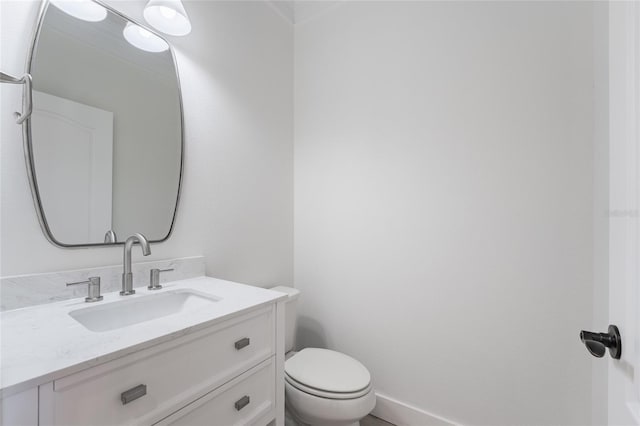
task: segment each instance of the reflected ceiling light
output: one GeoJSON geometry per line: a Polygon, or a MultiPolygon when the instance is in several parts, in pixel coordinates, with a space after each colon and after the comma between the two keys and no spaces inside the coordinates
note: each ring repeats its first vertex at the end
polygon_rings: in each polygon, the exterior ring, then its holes
{"type": "Polygon", "coordinates": [[[169,35],[180,36],[191,33],[191,24],[181,0],[150,0],[145,7],[143,14],[147,22],[152,26],[158,30],[169,35]]]}
{"type": "Polygon", "coordinates": [[[127,24],[123,31],[123,35],[128,42],[139,49],[149,52],[162,52],[168,50],[169,46],[167,42],[151,32],[133,23],[127,23],[127,24]]]}
{"type": "Polygon", "coordinates": [[[76,18],[91,22],[98,22],[104,20],[107,15],[107,10],[102,6],[90,0],[51,0],[51,3],[64,12],[76,18]]]}

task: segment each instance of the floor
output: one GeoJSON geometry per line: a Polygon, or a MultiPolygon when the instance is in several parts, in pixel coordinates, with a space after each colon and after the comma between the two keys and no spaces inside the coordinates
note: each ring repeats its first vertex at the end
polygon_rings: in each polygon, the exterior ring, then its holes
{"type": "Polygon", "coordinates": [[[360,426],[396,426],[391,423],[385,421],[381,419],[371,415],[368,415],[360,421],[360,426]]]}

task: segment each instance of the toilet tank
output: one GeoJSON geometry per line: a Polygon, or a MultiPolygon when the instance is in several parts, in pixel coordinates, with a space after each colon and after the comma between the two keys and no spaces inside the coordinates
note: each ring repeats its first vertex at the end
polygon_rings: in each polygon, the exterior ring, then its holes
{"type": "Polygon", "coordinates": [[[294,288],[283,286],[272,287],[271,290],[280,292],[288,295],[288,299],[285,304],[285,352],[288,352],[294,349],[294,340],[296,328],[297,316],[297,304],[300,291],[294,288]]]}

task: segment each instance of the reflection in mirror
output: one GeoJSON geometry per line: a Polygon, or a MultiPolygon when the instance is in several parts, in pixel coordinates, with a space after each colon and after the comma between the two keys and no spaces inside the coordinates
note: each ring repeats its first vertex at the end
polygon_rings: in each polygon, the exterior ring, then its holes
{"type": "Polygon", "coordinates": [[[44,6],[30,61],[30,72],[33,78],[33,113],[30,123],[30,155],[32,162],[32,185],[37,185],[39,215],[48,238],[59,246],[76,246],[109,243],[137,232],[146,235],[151,242],[167,239],[171,231],[179,195],[182,161],[182,112],[179,83],[172,51],[161,37],[106,7],[90,0],[70,2],[58,0],[44,6]],[[64,7],[70,3],[89,5],[79,12],[64,7]]]}

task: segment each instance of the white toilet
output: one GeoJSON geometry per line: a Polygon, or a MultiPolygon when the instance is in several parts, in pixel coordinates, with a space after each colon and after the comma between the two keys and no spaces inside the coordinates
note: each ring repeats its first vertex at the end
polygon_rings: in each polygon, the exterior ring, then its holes
{"type": "Polygon", "coordinates": [[[357,360],[339,352],[316,348],[305,348],[298,352],[292,352],[296,321],[297,302],[299,290],[289,287],[279,286],[271,289],[287,294],[289,298],[286,304],[285,317],[286,336],[285,389],[287,414],[288,420],[299,424],[337,426],[359,425],[359,421],[374,409],[376,401],[369,371],[357,360]]]}

